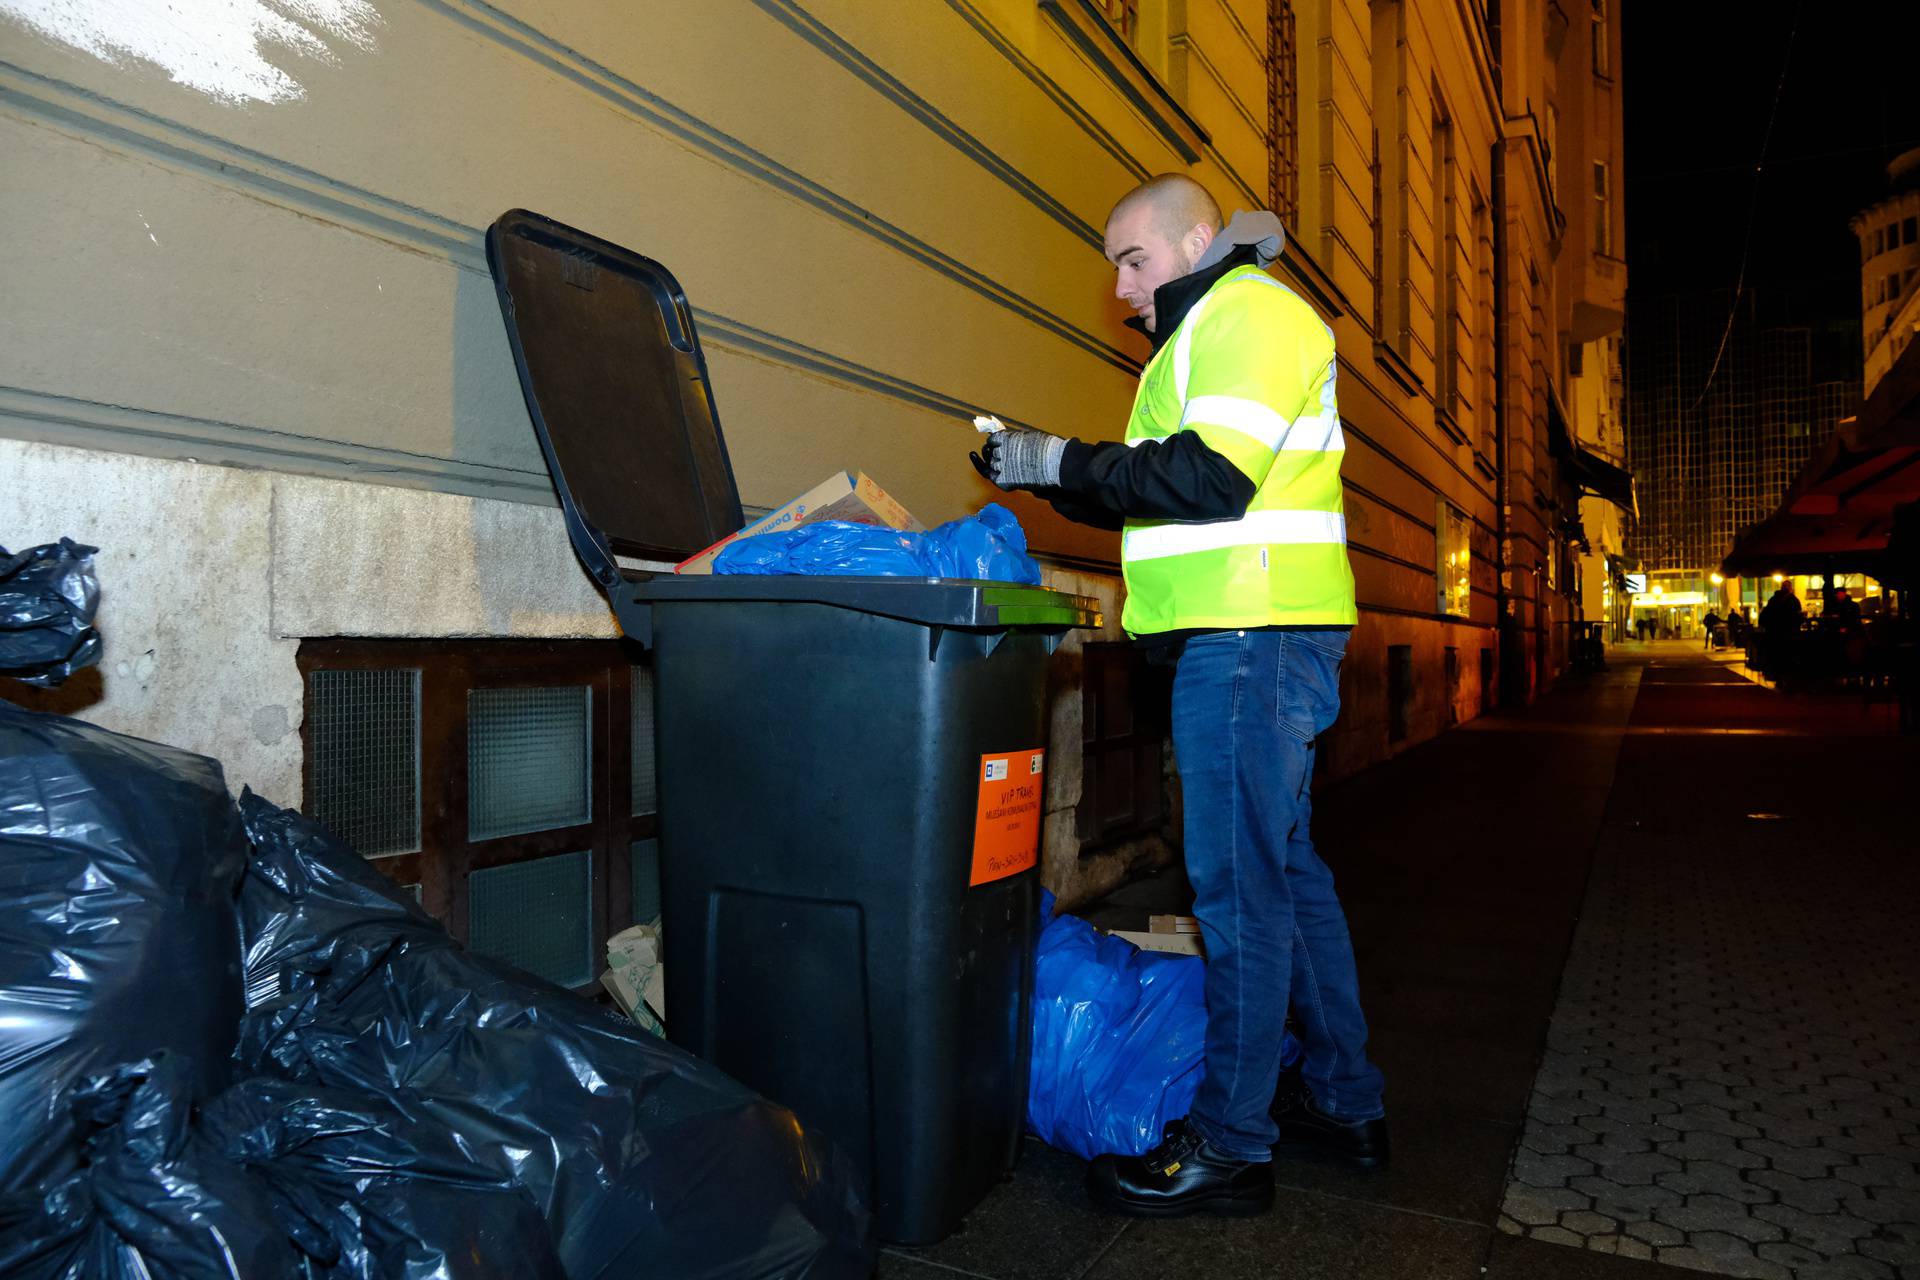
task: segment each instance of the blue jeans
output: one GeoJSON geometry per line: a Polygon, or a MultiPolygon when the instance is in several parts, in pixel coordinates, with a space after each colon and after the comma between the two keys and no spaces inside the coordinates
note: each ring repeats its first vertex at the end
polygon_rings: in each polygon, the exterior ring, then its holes
{"type": "Polygon", "coordinates": [[[1322,1112],[1356,1122],[1384,1114],[1381,1074],[1365,1056],[1366,1032],[1350,938],[1331,872],[1315,851],[1309,833],[1314,741],[1337,718],[1338,672],[1350,633],[1337,629],[1209,633],[1188,640],[1177,665],[1172,704],[1174,742],[1183,791],[1186,864],[1208,958],[1205,985],[1208,1016],[1204,1077],[1189,1113],[1194,1125],[1216,1148],[1237,1159],[1268,1160],[1279,1133],[1268,1115],[1278,1080],[1284,1024],[1291,1003],[1304,1047],[1304,1079],[1322,1112]]]}

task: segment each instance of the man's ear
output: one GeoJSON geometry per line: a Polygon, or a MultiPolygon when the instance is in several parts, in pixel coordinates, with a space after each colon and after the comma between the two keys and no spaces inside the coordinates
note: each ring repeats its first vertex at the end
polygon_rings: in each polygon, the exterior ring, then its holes
{"type": "Polygon", "coordinates": [[[1215,229],[1208,223],[1202,222],[1196,224],[1190,231],[1187,237],[1192,259],[1196,262],[1205,254],[1216,234],[1215,229]]]}

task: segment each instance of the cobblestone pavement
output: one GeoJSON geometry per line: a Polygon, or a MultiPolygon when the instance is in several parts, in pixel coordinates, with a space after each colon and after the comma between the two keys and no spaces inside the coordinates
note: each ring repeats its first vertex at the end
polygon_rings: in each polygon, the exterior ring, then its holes
{"type": "Polygon", "coordinates": [[[1763,724],[1780,697],[1697,660],[1669,660],[1646,670],[1503,1203],[1497,1224],[1504,1233],[1729,1276],[1785,1280],[1920,1279],[1920,954],[1911,745],[1873,734],[1856,703],[1798,704],[1792,734],[1704,737],[1720,724],[1763,724]],[[1834,735],[1807,732],[1808,719],[1831,713],[1834,735]]]}

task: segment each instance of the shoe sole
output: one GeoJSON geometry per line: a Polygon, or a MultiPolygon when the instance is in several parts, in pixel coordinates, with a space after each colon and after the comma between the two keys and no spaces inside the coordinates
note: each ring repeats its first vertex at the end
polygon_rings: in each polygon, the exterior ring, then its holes
{"type": "Polygon", "coordinates": [[[1389,1157],[1384,1154],[1364,1155],[1334,1151],[1309,1142],[1282,1142],[1274,1143],[1272,1150],[1276,1156],[1306,1156],[1363,1169],[1376,1168],[1385,1165],[1389,1157]]]}
{"type": "Polygon", "coordinates": [[[1090,1189],[1090,1197],[1097,1207],[1131,1216],[1153,1218],[1173,1218],[1202,1213],[1239,1217],[1259,1216],[1271,1209],[1274,1197],[1270,1194],[1251,1198],[1240,1196],[1217,1196],[1174,1203],[1156,1202],[1139,1202],[1090,1189]]]}

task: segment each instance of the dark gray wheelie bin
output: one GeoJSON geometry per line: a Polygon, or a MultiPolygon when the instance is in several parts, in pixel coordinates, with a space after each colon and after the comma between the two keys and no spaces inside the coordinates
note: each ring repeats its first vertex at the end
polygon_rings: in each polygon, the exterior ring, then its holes
{"type": "Polygon", "coordinates": [[[834,1137],[869,1177],[879,1238],[909,1244],[940,1240],[1014,1163],[1025,1118],[1044,771],[1045,661],[1067,628],[1099,624],[1094,602],[1033,587],[977,581],[844,577],[657,576],[622,568],[616,556],[680,560],[744,525],[689,306],[674,277],[655,261],[519,210],[492,226],[486,246],[527,403],[580,560],[608,595],[625,632],[653,651],[669,1036],[834,1137]]]}

